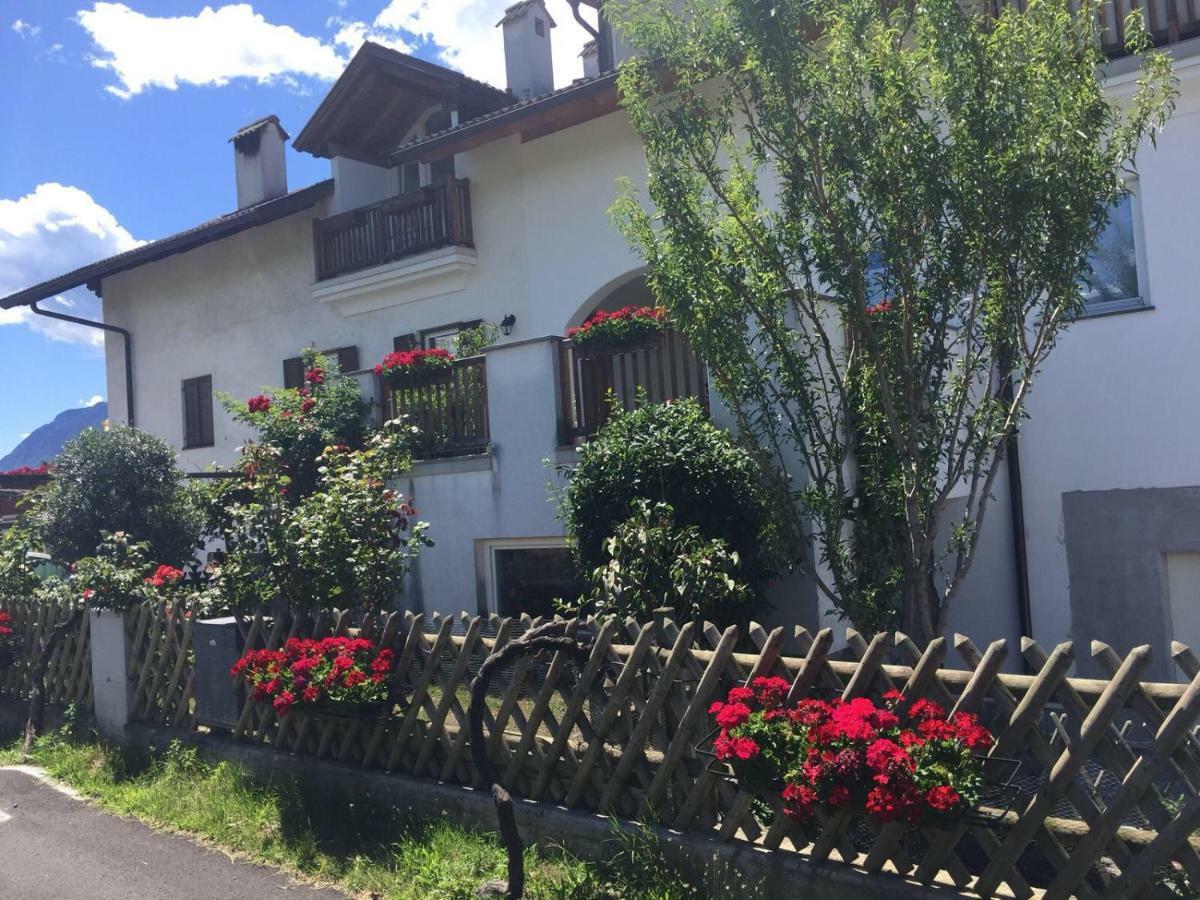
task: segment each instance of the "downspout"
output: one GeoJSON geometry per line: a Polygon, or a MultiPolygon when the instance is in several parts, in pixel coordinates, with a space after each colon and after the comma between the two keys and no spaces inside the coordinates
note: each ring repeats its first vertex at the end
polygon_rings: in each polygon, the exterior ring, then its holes
{"type": "Polygon", "coordinates": [[[30,304],[31,311],[37,315],[118,334],[123,338],[127,418],[127,423],[131,428],[135,425],[131,335],[127,329],[106,323],[99,322],[40,308],[36,300],[30,304]]]}
{"type": "Polygon", "coordinates": [[[1023,637],[1033,637],[1024,507],[1018,433],[1015,429],[1006,439],[1006,456],[1014,553],[1014,562],[1020,633],[1023,637]]]}

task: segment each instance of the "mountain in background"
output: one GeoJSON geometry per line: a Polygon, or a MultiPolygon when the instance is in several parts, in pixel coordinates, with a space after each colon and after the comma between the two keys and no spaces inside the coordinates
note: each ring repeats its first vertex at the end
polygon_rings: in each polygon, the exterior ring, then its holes
{"type": "Polygon", "coordinates": [[[0,459],[0,473],[25,466],[36,467],[45,462],[52,462],[67,441],[73,438],[86,428],[100,427],[108,415],[107,402],[101,402],[91,406],[69,409],[59,414],[53,421],[34,430],[14,450],[0,459]]]}

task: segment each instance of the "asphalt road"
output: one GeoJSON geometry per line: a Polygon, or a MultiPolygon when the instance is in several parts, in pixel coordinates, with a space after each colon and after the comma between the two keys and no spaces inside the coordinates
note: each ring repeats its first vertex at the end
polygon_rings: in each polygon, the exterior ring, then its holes
{"type": "Polygon", "coordinates": [[[285,893],[296,900],[346,900],[341,892],[298,884],[276,870],[228,859],[224,854],[205,848],[182,837],[156,832],[139,822],[112,816],[39,779],[34,771],[18,768],[0,768],[0,898],[7,900],[267,900],[285,893]]]}

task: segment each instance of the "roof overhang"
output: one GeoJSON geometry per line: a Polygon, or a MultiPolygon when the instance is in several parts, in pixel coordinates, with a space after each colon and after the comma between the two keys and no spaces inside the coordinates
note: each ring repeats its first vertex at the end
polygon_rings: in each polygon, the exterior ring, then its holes
{"type": "Polygon", "coordinates": [[[129,251],[83,267],[18,292],[0,300],[0,309],[8,309],[33,303],[85,285],[98,291],[100,281],[104,278],[179,253],[185,252],[252,228],[284,218],[311,207],[333,193],[333,180],[327,180],[209,221],[187,231],[142,245],[129,251]]]}
{"type": "Polygon", "coordinates": [[[467,77],[458,72],[367,41],[358,51],[294,141],[293,148],[321,157],[343,156],[376,165],[387,165],[387,153],[403,141],[426,110],[436,105],[458,110],[460,120],[474,118],[513,103],[513,96],[507,92],[467,77]]]}
{"type": "Polygon", "coordinates": [[[511,135],[520,134],[523,143],[617,111],[619,104],[616,72],[609,72],[536,99],[509,106],[434,135],[398,147],[388,155],[391,166],[413,161],[429,162],[454,153],[463,152],[511,135]]]}

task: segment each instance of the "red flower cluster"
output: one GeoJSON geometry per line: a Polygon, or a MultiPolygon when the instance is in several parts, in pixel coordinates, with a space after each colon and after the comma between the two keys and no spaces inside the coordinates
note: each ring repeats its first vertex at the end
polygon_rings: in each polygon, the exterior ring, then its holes
{"type": "Polygon", "coordinates": [[[877,822],[912,822],[973,807],[981,784],[981,766],[973,754],[987,751],[994,741],[990,732],[973,714],[957,713],[948,718],[939,704],[921,698],[909,705],[899,692],[888,692],[883,707],[861,696],[848,701],[807,699],[791,707],[784,706],[788,685],[781,679],[757,679],[750,688],[731,689],[726,702],[715,702],[709,709],[721,731],[713,745],[716,757],[731,762],[740,779],[748,763],[757,766],[770,762],[774,782],[781,783],[784,813],[796,820],[808,819],[816,808],[838,809],[849,806],[861,808],[877,822]]]}
{"type": "Polygon", "coordinates": [[[305,383],[311,385],[319,385],[324,383],[325,379],[325,372],[323,368],[319,367],[315,367],[308,369],[305,373],[305,383]]]}
{"type": "Polygon", "coordinates": [[[440,348],[418,349],[406,351],[398,351],[386,354],[381,362],[374,367],[374,374],[387,377],[402,376],[421,371],[428,371],[448,368],[454,361],[455,357],[447,350],[440,348]]]}
{"type": "Polygon", "coordinates": [[[636,306],[631,305],[611,312],[600,309],[587,318],[579,328],[568,328],[567,334],[578,346],[590,343],[613,345],[632,343],[662,332],[668,326],[667,311],[662,307],[636,306]]]}
{"type": "Polygon", "coordinates": [[[144,579],[145,583],[149,584],[155,587],[169,587],[175,585],[184,578],[184,574],[182,570],[168,565],[159,565],[153,575],[144,579]]]}
{"type": "Polygon", "coordinates": [[[10,614],[0,610],[0,647],[9,640],[15,632],[11,626],[12,618],[10,614]]]}
{"type": "Polygon", "coordinates": [[[49,463],[43,463],[36,467],[32,467],[25,465],[7,471],[0,472],[0,475],[8,475],[19,476],[32,475],[37,476],[50,474],[53,468],[49,463]]]}
{"type": "Polygon", "coordinates": [[[387,697],[387,678],[394,663],[393,650],[378,648],[372,641],[359,638],[332,637],[319,640],[289,639],[280,650],[249,650],[231,669],[231,675],[244,677],[250,686],[253,699],[271,703],[278,716],[287,715],[294,706],[311,707],[320,704],[360,704],[381,701],[387,697]]]}
{"type": "Polygon", "coordinates": [[[270,409],[271,403],[271,398],[265,395],[257,395],[250,398],[247,403],[249,412],[254,413],[266,412],[270,409]]]}
{"type": "Polygon", "coordinates": [[[890,300],[883,300],[875,304],[867,307],[866,313],[872,316],[887,313],[893,309],[893,305],[890,300]]]}

